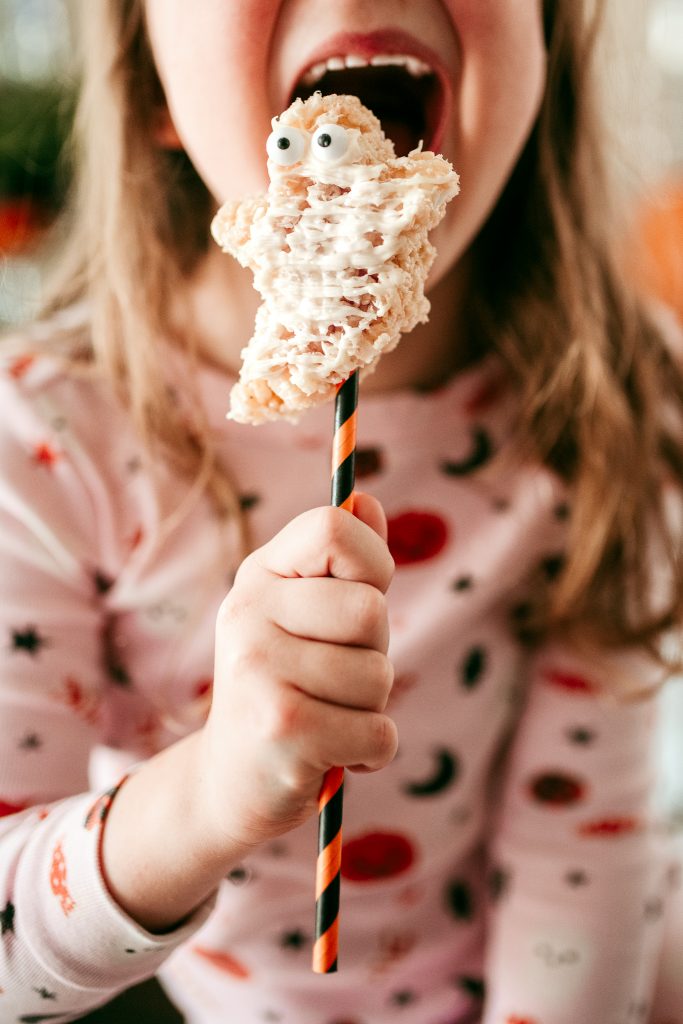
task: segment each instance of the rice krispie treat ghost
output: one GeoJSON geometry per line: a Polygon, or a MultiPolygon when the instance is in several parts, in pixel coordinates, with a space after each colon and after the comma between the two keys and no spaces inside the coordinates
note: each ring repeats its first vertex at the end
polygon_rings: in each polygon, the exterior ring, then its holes
{"type": "Polygon", "coordinates": [[[372,371],[382,353],[395,348],[402,334],[428,319],[429,303],[422,288],[436,253],[426,234],[444,217],[446,203],[458,193],[458,177],[446,159],[418,148],[405,157],[395,158],[393,143],[385,137],[379,121],[356,97],[315,94],[305,100],[298,99],[273,122],[267,146],[270,185],[266,194],[223,205],[213,220],[212,234],[221,247],[254,273],[254,285],[264,300],[257,312],[253,336],[242,353],[243,362],[238,383],[232,388],[229,418],[254,423],[280,418],[296,420],[301,411],[334,395],[335,389],[355,370],[372,371]]]}

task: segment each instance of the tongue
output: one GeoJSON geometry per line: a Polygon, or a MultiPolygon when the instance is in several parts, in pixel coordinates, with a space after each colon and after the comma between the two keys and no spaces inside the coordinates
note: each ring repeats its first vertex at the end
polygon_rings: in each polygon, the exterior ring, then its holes
{"type": "Polygon", "coordinates": [[[415,134],[405,122],[400,120],[388,118],[382,118],[382,127],[386,136],[390,138],[394,145],[397,156],[406,156],[416,145],[415,134]]]}

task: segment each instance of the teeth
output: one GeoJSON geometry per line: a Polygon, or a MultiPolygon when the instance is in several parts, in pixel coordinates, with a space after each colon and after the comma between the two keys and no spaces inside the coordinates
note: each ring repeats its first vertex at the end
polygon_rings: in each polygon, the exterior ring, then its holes
{"type": "Polygon", "coordinates": [[[430,73],[430,68],[423,62],[417,58],[413,57],[408,57],[406,63],[406,67],[409,73],[414,77],[420,77],[430,73]]]}
{"type": "Polygon", "coordinates": [[[354,69],[370,66],[379,67],[395,66],[404,68],[412,76],[418,78],[432,73],[431,67],[418,58],[410,55],[392,54],[379,54],[371,58],[370,61],[359,55],[350,54],[345,56],[333,56],[310,67],[303,76],[302,83],[307,86],[316,85],[328,71],[339,71],[345,68],[354,69]]]}
{"type": "Polygon", "coordinates": [[[397,54],[385,55],[380,54],[371,59],[372,66],[394,66],[405,67],[408,72],[414,77],[420,77],[431,73],[431,68],[426,63],[415,57],[407,55],[401,55],[397,54]]]}
{"type": "Polygon", "coordinates": [[[307,86],[317,83],[324,75],[328,69],[326,62],[321,62],[312,66],[305,74],[302,79],[303,84],[307,86]]]}

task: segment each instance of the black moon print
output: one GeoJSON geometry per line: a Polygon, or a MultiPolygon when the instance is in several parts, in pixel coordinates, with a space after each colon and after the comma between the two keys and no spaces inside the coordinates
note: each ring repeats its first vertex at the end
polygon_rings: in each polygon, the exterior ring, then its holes
{"type": "Polygon", "coordinates": [[[447,905],[452,915],[457,919],[463,921],[469,921],[473,918],[475,910],[474,896],[471,887],[466,881],[460,880],[454,880],[448,884],[446,892],[446,899],[447,905]]]}
{"type": "Polygon", "coordinates": [[[472,446],[468,455],[461,460],[444,459],[440,465],[441,471],[448,476],[459,477],[466,476],[490,461],[493,453],[493,448],[489,435],[480,427],[473,427],[472,432],[472,446]]]}
{"type": "Polygon", "coordinates": [[[462,684],[465,689],[470,690],[474,689],[480,682],[485,671],[487,662],[486,651],[482,646],[475,646],[469,650],[462,662],[460,670],[460,675],[462,684]]]}
{"type": "Polygon", "coordinates": [[[459,762],[457,756],[446,748],[438,748],[434,753],[434,769],[431,775],[423,780],[406,783],[403,787],[403,791],[409,796],[420,798],[432,796],[442,792],[454,783],[459,773],[459,762]]]}
{"type": "Polygon", "coordinates": [[[14,933],[15,905],[10,901],[8,901],[3,910],[0,911],[0,929],[2,936],[7,932],[14,933]]]}
{"type": "Polygon", "coordinates": [[[23,1015],[17,1018],[20,1024],[40,1024],[45,1021],[60,1019],[64,1019],[65,1013],[55,1013],[53,1014],[29,1014],[23,1015]]]}
{"type": "Polygon", "coordinates": [[[382,472],[384,463],[383,453],[381,449],[376,447],[367,447],[365,448],[357,448],[355,455],[355,470],[357,478],[362,478],[382,472]]]}

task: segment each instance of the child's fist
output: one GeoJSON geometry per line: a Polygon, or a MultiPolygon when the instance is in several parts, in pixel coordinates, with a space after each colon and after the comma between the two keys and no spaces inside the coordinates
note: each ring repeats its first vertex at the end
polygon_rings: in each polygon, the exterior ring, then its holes
{"type": "Polygon", "coordinates": [[[315,810],[323,773],[334,765],[377,770],[393,760],[397,746],[396,726],[384,712],[393,680],[393,668],[386,656],[389,634],[385,594],[395,568],[386,543],[386,518],[377,500],[358,493],[354,515],[330,506],[303,513],[243,562],[217,617],[214,698],[201,742],[203,788],[210,822],[218,842],[259,843],[296,826],[315,810]]]}

